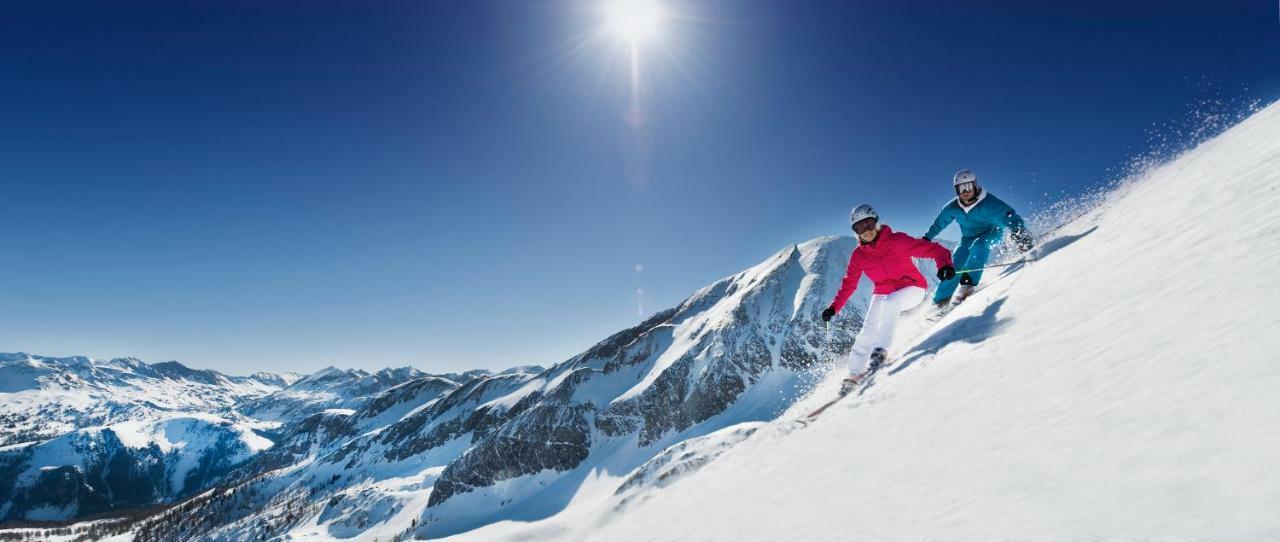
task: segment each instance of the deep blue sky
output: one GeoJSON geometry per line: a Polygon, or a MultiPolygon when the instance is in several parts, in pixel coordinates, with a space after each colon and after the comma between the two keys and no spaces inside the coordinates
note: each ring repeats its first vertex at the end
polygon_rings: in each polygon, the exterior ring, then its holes
{"type": "Polygon", "coordinates": [[[962,167],[974,168],[988,188],[1028,214],[1059,196],[1097,184],[1152,143],[1150,132],[1213,100],[1273,100],[1280,95],[1280,18],[1275,0],[1030,2],[836,1],[665,2],[675,18],[641,54],[643,127],[628,128],[629,73],[626,47],[601,30],[595,3],[575,1],[164,1],[149,2],[27,2],[7,4],[0,22],[0,231],[0,351],[173,359],[235,373],[412,364],[429,371],[558,362],[712,281],[757,263],[787,245],[822,235],[848,234],[847,209],[864,200],[878,206],[888,224],[918,235],[949,195],[950,174],[962,167]]]}

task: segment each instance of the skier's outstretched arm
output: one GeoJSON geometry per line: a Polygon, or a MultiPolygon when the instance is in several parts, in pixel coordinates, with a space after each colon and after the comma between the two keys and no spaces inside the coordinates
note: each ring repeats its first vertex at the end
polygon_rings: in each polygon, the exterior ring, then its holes
{"type": "Polygon", "coordinates": [[[1009,204],[1000,201],[1002,209],[1000,209],[1003,216],[1004,225],[1011,231],[1025,230],[1025,222],[1009,204]]]}
{"type": "Polygon", "coordinates": [[[947,207],[944,207],[937,216],[931,226],[923,236],[924,241],[931,241],[944,229],[954,221],[954,216],[949,212],[947,207]]]}
{"type": "Polygon", "coordinates": [[[910,238],[911,242],[909,253],[910,256],[918,258],[926,258],[934,260],[938,269],[953,266],[953,262],[950,251],[938,243],[922,238],[910,238]]]}
{"type": "Polygon", "coordinates": [[[832,314],[841,310],[848,300],[856,291],[860,279],[863,272],[854,255],[851,255],[847,269],[839,290],[828,310],[832,311],[832,314]]]}

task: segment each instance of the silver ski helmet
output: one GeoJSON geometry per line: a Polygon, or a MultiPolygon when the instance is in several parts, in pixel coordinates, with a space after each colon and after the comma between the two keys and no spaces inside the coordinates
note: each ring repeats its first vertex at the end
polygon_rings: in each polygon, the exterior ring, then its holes
{"type": "Polygon", "coordinates": [[[966,169],[962,169],[953,176],[953,188],[958,196],[965,189],[969,189],[975,191],[979,189],[976,175],[973,171],[966,169]]]}
{"type": "Polygon", "coordinates": [[[879,216],[875,209],[868,204],[862,204],[857,206],[851,211],[850,218],[851,227],[856,237],[863,241],[868,242],[875,239],[874,238],[879,229],[879,216]],[[873,219],[872,227],[862,232],[858,232],[857,224],[868,219],[873,219]]]}
{"type": "Polygon", "coordinates": [[[850,218],[851,225],[867,218],[875,218],[878,222],[879,216],[873,207],[868,204],[860,204],[851,211],[850,218]]]}

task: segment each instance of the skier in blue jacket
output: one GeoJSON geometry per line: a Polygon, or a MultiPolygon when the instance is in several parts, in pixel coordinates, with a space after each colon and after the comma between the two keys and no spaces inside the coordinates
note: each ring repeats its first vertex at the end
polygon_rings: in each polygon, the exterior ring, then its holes
{"type": "MultiPolygon", "coordinates": [[[[954,220],[961,229],[961,239],[953,254],[954,265],[961,270],[972,270],[985,266],[992,249],[1003,241],[1005,229],[1009,232],[1010,238],[1021,252],[1027,252],[1034,246],[1033,239],[1023,220],[1009,205],[982,189],[977,183],[976,175],[971,170],[960,170],[953,178],[953,185],[957,197],[944,207],[922,238],[930,242],[954,220]]],[[[940,281],[932,302],[941,310],[962,302],[979,282],[982,275],[982,271],[968,271],[948,280],[940,281]]]]}

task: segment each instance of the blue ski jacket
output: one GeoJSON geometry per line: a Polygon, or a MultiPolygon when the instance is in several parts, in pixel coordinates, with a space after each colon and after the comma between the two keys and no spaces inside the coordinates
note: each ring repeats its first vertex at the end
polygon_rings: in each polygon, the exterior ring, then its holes
{"type": "Polygon", "coordinates": [[[1022,218],[1005,202],[982,190],[973,206],[963,207],[956,198],[947,204],[940,212],[932,225],[922,238],[930,241],[952,222],[957,222],[961,230],[962,242],[990,234],[1000,236],[1007,227],[1015,237],[1025,234],[1025,224],[1022,218]]]}

